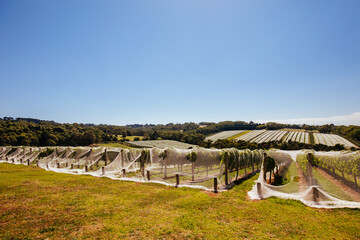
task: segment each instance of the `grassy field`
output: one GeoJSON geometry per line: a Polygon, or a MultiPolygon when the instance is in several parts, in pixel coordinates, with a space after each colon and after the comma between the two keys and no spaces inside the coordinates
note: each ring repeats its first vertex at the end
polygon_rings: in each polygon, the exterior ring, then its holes
{"type": "Polygon", "coordinates": [[[119,143],[115,142],[111,142],[109,143],[105,143],[95,144],[91,145],[95,147],[98,146],[107,147],[122,148],[132,148],[132,147],[119,143]]]}
{"type": "Polygon", "coordinates": [[[360,210],[342,209],[325,210],[309,208],[297,201],[272,198],[260,201],[252,201],[247,198],[247,192],[252,186],[257,175],[226,192],[215,194],[187,188],[176,188],[155,184],[138,183],[122,181],[116,181],[105,178],[97,178],[89,176],[80,176],[50,172],[35,167],[0,163],[0,239],[70,239],[110,239],[119,238],[138,239],[142,238],[151,239],[163,238],[168,239],[242,239],[250,238],[267,239],[271,238],[296,239],[360,239],[360,210]]]}
{"type": "MultiPolygon", "coordinates": [[[[134,141],[134,138],[138,137],[140,141],[143,140],[143,136],[127,136],[124,138],[130,141],[134,141]]],[[[122,135],[118,135],[117,138],[119,140],[123,138],[122,135]]]]}

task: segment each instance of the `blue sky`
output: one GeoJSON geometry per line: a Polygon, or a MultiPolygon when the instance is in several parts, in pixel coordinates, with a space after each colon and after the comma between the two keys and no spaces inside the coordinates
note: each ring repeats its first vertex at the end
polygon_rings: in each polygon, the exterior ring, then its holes
{"type": "Polygon", "coordinates": [[[236,120],[329,118],[335,116],[344,116],[360,111],[360,13],[360,0],[334,1],[330,0],[318,1],[215,1],[209,0],[173,1],[169,0],[95,1],[15,1],[2,0],[0,4],[0,73],[1,95],[0,116],[28,117],[66,122],[99,123],[112,124],[186,122],[236,120]]]}

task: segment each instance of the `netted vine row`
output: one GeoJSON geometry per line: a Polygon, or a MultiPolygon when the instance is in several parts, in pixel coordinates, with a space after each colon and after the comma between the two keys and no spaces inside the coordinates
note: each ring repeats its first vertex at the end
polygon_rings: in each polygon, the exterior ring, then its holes
{"type": "Polygon", "coordinates": [[[360,153],[359,151],[354,153],[342,155],[318,155],[316,156],[316,160],[318,165],[331,171],[335,174],[337,169],[341,174],[341,178],[345,178],[345,174],[347,174],[353,176],[354,180],[354,181],[357,185],[357,179],[360,175],[360,153]]]}
{"type": "Polygon", "coordinates": [[[0,150],[0,160],[13,163],[20,164],[36,165],[47,170],[76,174],[90,174],[96,176],[104,176],[116,179],[123,179],[137,181],[155,181],[171,185],[193,186],[201,187],[208,190],[213,189],[218,186],[221,190],[229,187],[231,182],[254,173],[260,168],[263,157],[263,151],[238,150],[236,149],[205,149],[203,148],[185,149],[165,148],[167,149],[154,148],[132,149],[109,148],[69,147],[45,147],[41,148],[25,147],[2,147],[0,150]]]}

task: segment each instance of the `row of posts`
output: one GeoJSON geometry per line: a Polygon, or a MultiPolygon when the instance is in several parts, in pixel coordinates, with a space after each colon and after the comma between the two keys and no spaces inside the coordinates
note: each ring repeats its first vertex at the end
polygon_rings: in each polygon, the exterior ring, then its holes
{"type": "MultiPolygon", "coordinates": [[[[216,177],[212,180],[214,180],[214,192],[217,193],[218,191],[218,180],[216,177]]],[[[180,174],[176,174],[176,183],[175,187],[178,187],[180,184],[180,174]]],[[[228,183],[228,164],[225,164],[226,173],[225,175],[225,179],[227,185],[228,183]]],[[[151,179],[150,171],[146,171],[146,177],[149,182],[151,179]]],[[[108,157],[106,149],[105,150],[105,165],[107,165],[108,159],[108,157]]],[[[194,181],[194,164],[192,164],[192,181],[194,181]]],[[[122,173],[123,177],[126,177],[126,169],[122,169],[122,173]]],[[[105,167],[103,167],[101,168],[102,172],[102,175],[105,175],[105,167]]],[[[89,168],[88,165],[85,165],[85,172],[88,172],[89,168]]],[[[72,169],[74,168],[74,164],[70,164],[70,169],[72,169]]],[[[60,169],[60,163],[58,162],[56,164],[58,169],[59,167],[60,169]]],[[[27,160],[27,165],[30,165],[30,159],[27,160]]],[[[166,163],[165,165],[165,176],[166,174],[166,163]]],[[[65,166],[68,167],[68,163],[65,163],[65,166]]],[[[21,164],[23,160],[21,158],[20,160],[21,164]]],[[[39,166],[38,163],[37,161],[37,166],[39,166]]],[[[14,162],[14,159],[11,160],[14,162]]]]}
{"type": "MultiPolygon", "coordinates": [[[[27,159],[26,163],[27,161],[27,165],[30,165],[30,159],[27,159]]],[[[13,164],[15,161],[13,157],[11,161],[13,164]]],[[[23,163],[23,159],[21,157],[20,162],[21,163],[23,163]]],[[[4,158],[7,160],[5,161],[9,161],[8,157],[4,158]]]]}
{"type": "MultiPolygon", "coordinates": [[[[218,191],[218,181],[217,177],[215,177],[213,178],[214,184],[214,192],[217,193],[218,191]]],[[[178,187],[180,184],[180,174],[176,174],[176,183],[175,187],[178,187]]],[[[146,171],[146,177],[149,182],[151,180],[151,176],[150,171],[146,171]]],[[[126,169],[122,169],[122,173],[123,177],[126,177],[126,169]]],[[[105,175],[105,167],[101,167],[102,175],[105,175]]],[[[88,172],[88,167],[89,166],[85,165],[85,172],[88,172]]],[[[57,167],[60,168],[60,163],[57,163],[57,167]]],[[[72,163],[71,165],[71,169],[73,169],[74,165],[72,163]]],[[[227,174],[226,175],[227,177],[227,174]]]]}
{"type": "MultiPolygon", "coordinates": [[[[214,193],[217,193],[218,191],[218,181],[217,177],[215,177],[213,178],[214,184],[214,193]]],[[[176,183],[175,187],[177,188],[180,184],[180,174],[176,174],[176,183]]],[[[149,178],[148,180],[150,180],[149,178]]]]}
{"type": "MultiPolygon", "coordinates": [[[[216,176],[214,179],[214,192],[217,193],[218,191],[218,182],[216,176]]],[[[180,174],[176,174],[176,183],[175,187],[179,187],[177,186],[180,185],[180,174]]],[[[151,179],[150,171],[146,171],[146,176],[148,181],[152,180],[151,179]]],[[[226,170],[225,179],[227,185],[228,178],[227,163],[226,166],[226,170]]],[[[126,169],[122,169],[123,178],[124,177],[126,177],[126,169]]],[[[101,169],[102,171],[102,175],[105,175],[105,167],[103,167],[101,169]]],[[[85,172],[88,172],[88,165],[85,165],[85,172]]],[[[61,163],[57,162],[57,168],[60,168],[60,164],[61,163]]],[[[29,158],[27,161],[27,165],[30,165],[30,161],[29,158]]],[[[72,169],[74,168],[74,164],[71,164],[70,167],[72,169]]],[[[67,162],[65,166],[68,167],[68,163],[67,162]]],[[[20,161],[22,164],[22,159],[20,161]]],[[[14,159],[12,159],[13,161],[14,163],[14,159]]],[[[38,163],[37,161],[37,165],[38,167],[38,163]]],[[[193,179],[193,176],[192,177],[193,179]]]]}
{"type": "MultiPolygon", "coordinates": [[[[225,185],[229,185],[229,179],[228,175],[229,171],[229,167],[228,158],[225,158],[225,185]]],[[[254,174],[255,170],[255,164],[253,160],[252,162],[252,171],[254,174]]],[[[237,165],[236,170],[238,173],[239,168],[237,165]]],[[[245,166],[245,175],[247,174],[246,170],[247,166],[245,166]]],[[[237,172],[236,179],[238,175],[238,174],[237,172]]],[[[258,169],[258,164],[257,167],[258,169]]]]}

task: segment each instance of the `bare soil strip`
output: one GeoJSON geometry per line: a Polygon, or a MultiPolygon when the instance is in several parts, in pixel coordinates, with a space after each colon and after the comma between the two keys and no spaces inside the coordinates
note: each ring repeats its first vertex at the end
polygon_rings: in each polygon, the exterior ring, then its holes
{"type": "Polygon", "coordinates": [[[306,190],[308,185],[306,179],[306,178],[300,168],[298,162],[296,162],[297,167],[298,171],[298,176],[300,177],[299,186],[299,191],[302,192],[306,190]]]}

